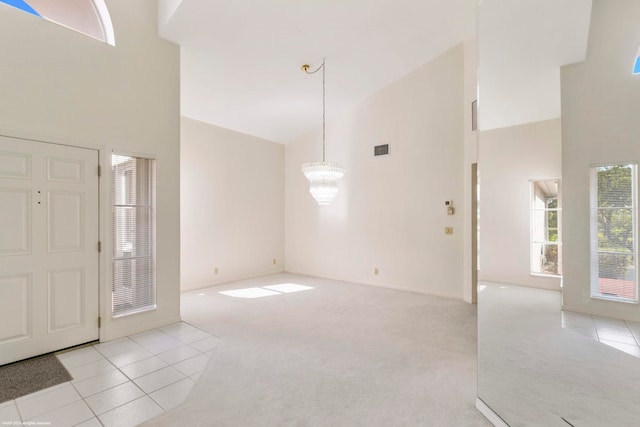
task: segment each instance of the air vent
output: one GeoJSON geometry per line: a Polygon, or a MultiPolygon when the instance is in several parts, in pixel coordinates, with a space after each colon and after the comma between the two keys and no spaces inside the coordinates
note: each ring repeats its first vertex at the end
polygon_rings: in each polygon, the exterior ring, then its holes
{"type": "Polygon", "coordinates": [[[389,153],[389,145],[387,144],[383,144],[385,145],[379,145],[374,147],[374,156],[388,155],[389,153]]]}

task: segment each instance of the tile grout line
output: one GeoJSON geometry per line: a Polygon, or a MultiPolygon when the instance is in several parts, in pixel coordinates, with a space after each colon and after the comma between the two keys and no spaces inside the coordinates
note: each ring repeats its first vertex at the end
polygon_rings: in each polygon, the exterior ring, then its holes
{"type": "MultiPolygon", "coordinates": [[[[128,380],[83,397],[73,380],[61,384],[70,384],[72,389],[77,395],[79,399],[65,405],[57,407],[37,417],[62,409],[81,401],[89,410],[93,416],[80,422],[84,423],[94,418],[102,425],[104,425],[99,417],[137,400],[147,397],[164,412],[168,411],[161,402],[151,395],[157,393],[182,381],[188,380],[192,388],[197,381],[194,377],[199,377],[205,368],[199,369],[189,375],[175,366],[202,356],[206,356],[205,367],[211,357],[210,353],[216,345],[203,351],[192,345],[214,338],[219,342],[220,338],[186,322],[181,322],[173,325],[184,324],[196,330],[207,336],[187,343],[180,339],[179,328],[173,335],[160,329],[153,329],[136,335],[140,338],[145,335],[159,334],[160,340],[174,340],[180,344],[157,353],[146,346],[154,347],[153,342],[159,342],[158,338],[152,339],[145,346],[130,336],[124,337],[136,347],[108,356],[101,352],[112,346],[101,346],[97,348],[95,346],[105,343],[99,343],[79,348],[74,351],[91,348],[101,357],[96,360],[89,360],[69,368],[65,364],[63,359],[58,358],[63,364],[67,370],[73,370],[96,362],[106,361],[113,369],[83,378],[80,382],[116,371],[128,380]],[[99,415],[89,404],[87,400],[99,394],[123,385],[130,383],[143,394],[133,399],[113,407],[99,415]],[[167,368],[173,368],[181,377],[157,389],[147,393],[135,380],[167,368]],[[157,368],[134,379],[125,373],[122,369],[134,364],[156,357],[167,365],[157,368]],[[133,351],[139,351],[141,348],[152,355],[121,366],[115,365],[111,358],[133,351]],[[159,356],[182,347],[186,347],[195,352],[191,356],[169,363],[159,356]]],[[[15,398],[12,403],[17,412],[21,422],[26,422],[15,398]]],[[[116,345],[128,342],[123,339],[119,339],[111,345],[116,345]]],[[[75,350],[70,350],[60,354],[69,354],[75,350]]]]}
{"type": "Polygon", "coordinates": [[[84,403],[89,409],[96,419],[97,419],[97,415],[93,410],[90,405],[89,406],[85,399],[80,393],[72,382],[69,382],[84,403]]]}
{"type": "MultiPolygon", "coordinates": [[[[627,337],[627,333],[635,341],[635,344],[630,344],[627,342],[621,342],[614,339],[606,339],[601,337],[601,332],[599,332],[599,328],[595,318],[593,315],[589,315],[592,322],[595,338],[591,338],[601,343],[610,347],[615,348],[627,354],[640,358],[640,334],[637,336],[626,321],[622,320],[625,326],[626,333],[614,334],[612,335],[618,335],[627,337]],[[607,343],[604,341],[608,341],[625,346],[637,348],[638,350],[637,354],[630,353],[607,343]]],[[[571,325],[568,323],[564,323],[563,328],[577,331],[580,327],[576,325],[571,325]]],[[[610,327],[610,329],[615,329],[615,327],[610,327]]],[[[600,326],[605,328],[608,326],[600,326]]]]}

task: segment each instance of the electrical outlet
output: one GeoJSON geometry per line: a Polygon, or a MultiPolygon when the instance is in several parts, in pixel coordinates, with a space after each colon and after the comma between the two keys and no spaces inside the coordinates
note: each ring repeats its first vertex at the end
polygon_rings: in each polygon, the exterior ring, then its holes
{"type": "Polygon", "coordinates": [[[445,227],[445,229],[444,230],[446,235],[452,235],[453,233],[453,227],[445,227]]]}
{"type": "Polygon", "coordinates": [[[374,274],[377,275],[379,274],[379,270],[378,268],[374,268],[374,274]]]}
{"type": "Polygon", "coordinates": [[[216,274],[217,276],[218,272],[218,267],[215,267],[214,270],[214,274],[216,274]]]}

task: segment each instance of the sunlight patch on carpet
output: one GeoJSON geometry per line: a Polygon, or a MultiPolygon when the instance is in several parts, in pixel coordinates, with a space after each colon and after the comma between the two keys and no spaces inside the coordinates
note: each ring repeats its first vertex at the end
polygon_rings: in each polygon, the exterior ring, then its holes
{"type": "Polygon", "coordinates": [[[249,299],[265,297],[285,294],[310,290],[314,289],[313,287],[290,283],[273,285],[232,290],[218,292],[221,294],[237,298],[245,298],[249,299]]]}
{"type": "Polygon", "coordinates": [[[280,284],[276,285],[264,286],[263,288],[283,293],[290,293],[303,291],[315,289],[312,287],[301,285],[290,283],[280,284]]]}

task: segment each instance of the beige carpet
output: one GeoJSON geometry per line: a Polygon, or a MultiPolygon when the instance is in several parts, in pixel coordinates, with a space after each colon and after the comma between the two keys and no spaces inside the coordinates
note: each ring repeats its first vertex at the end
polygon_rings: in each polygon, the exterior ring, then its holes
{"type": "Polygon", "coordinates": [[[287,274],[281,274],[182,294],[182,319],[222,338],[205,369],[184,405],[148,422],[149,426],[454,426],[491,426],[474,408],[476,393],[476,307],[456,300],[287,274]],[[313,287],[309,290],[250,299],[236,298],[220,294],[226,290],[268,286],[283,283],[291,283],[313,287]]]}

